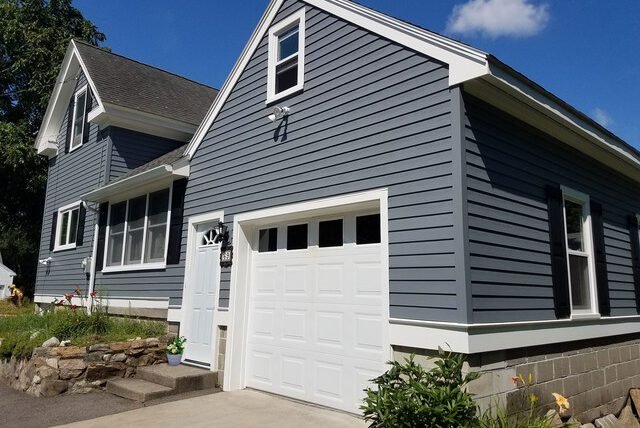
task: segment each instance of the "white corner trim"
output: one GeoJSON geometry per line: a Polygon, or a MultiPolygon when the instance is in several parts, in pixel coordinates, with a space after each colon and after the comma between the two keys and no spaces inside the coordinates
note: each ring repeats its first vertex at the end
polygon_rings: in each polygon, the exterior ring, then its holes
{"type": "Polygon", "coordinates": [[[173,307],[169,306],[168,308],[167,319],[168,322],[175,322],[180,323],[182,319],[182,311],[181,307],[173,307]]]}
{"type": "MultiPolygon", "coordinates": [[[[297,12],[278,22],[269,29],[268,52],[267,91],[267,95],[266,104],[272,104],[278,100],[291,95],[300,91],[304,88],[305,46],[305,8],[303,7],[297,12]],[[295,27],[298,26],[298,51],[295,55],[297,56],[297,85],[276,94],[276,74],[279,36],[287,30],[295,27]]],[[[287,58],[279,62],[286,62],[291,58],[287,58]]]]}
{"type": "MultiPolygon", "coordinates": [[[[474,78],[486,75],[489,71],[488,56],[485,52],[429,31],[417,27],[345,0],[306,0],[308,4],[360,26],[383,37],[387,38],[449,65],[449,84],[453,86],[474,78]]],[[[193,136],[184,154],[192,158],[226,101],[260,42],[267,32],[284,0],[272,0],[266,10],[204,119],[193,136]]]]}

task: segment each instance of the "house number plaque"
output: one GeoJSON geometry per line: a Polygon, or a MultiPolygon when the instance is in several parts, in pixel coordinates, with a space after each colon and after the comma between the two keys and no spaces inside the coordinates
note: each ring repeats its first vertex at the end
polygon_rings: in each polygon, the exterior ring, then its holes
{"type": "Polygon", "coordinates": [[[220,266],[223,268],[231,267],[232,265],[233,253],[233,246],[229,245],[225,246],[222,250],[221,248],[220,259],[220,266]]]}

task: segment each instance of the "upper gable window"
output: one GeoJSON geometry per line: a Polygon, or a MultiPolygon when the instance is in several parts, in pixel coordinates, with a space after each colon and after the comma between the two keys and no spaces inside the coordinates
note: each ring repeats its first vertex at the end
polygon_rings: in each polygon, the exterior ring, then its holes
{"type": "Polygon", "coordinates": [[[74,94],[74,104],[72,132],[69,152],[81,146],[83,142],[83,137],[86,125],[87,96],[88,90],[86,85],[74,94]]]}
{"type": "Polygon", "coordinates": [[[304,72],[304,35],[305,11],[303,9],[274,25],[269,31],[269,53],[267,103],[270,103],[288,95],[295,93],[303,88],[304,72]]]}

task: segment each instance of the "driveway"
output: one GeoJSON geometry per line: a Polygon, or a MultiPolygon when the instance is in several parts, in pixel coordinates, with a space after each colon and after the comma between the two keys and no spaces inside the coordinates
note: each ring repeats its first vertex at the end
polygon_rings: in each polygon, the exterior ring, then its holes
{"type": "Polygon", "coordinates": [[[232,427],[236,428],[253,427],[308,428],[332,427],[339,428],[362,428],[367,425],[361,420],[353,416],[284,399],[260,392],[246,390],[213,394],[162,404],[66,425],[69,428],[88,428],[130,426],[174,427],[178,426],[199,427],[232,427]]]}

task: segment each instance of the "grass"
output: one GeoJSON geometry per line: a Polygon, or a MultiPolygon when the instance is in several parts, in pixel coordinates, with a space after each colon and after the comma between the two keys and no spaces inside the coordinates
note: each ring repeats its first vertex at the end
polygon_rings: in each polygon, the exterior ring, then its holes
{"type": "Polygon", "coordinates": [[[27,300],[20,308],[16,306],[7,299],[0,299],[0,316],[10,316],[24,314],[31,314],[35,312],[35,305],[27,300]]]}
{"type": "Polygon", "coordinates": [[[54,336],[61,340],[70,340],[72,345],[84,346],[99,343],[118,341],[122,341],[139,337],[144,338],[162,336],[166,334],[166,325],[162,322],[110,317],[106,313],[97,311],[88,316],[81,308],[76,310],[63,310],[39,315],[32,312],[9,317],[0,318],[0,337],[3,341],[0,345],[0,358],[9,358],[13,356],[20,358],[29,358],[35,347],[41,346],[44,341],[54,336]]]}

